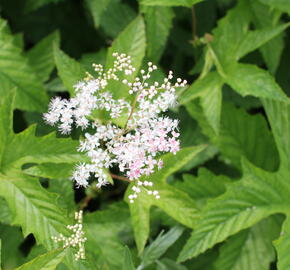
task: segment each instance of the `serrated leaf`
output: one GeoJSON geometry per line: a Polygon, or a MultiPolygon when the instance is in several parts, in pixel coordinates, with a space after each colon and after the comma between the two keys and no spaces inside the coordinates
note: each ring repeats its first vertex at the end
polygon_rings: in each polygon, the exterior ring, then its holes
{"type": "Polygon", "coordinates": [[[215,263],[215,270],[268,270],[271,262],[275,260],[275,251],[272,242],[278,235],[281,227],[281,221],[274,216],[261,222],[249,229],[240,232],[227,240],[220,249],[219,256],[215,263]]]}
{"type": "Polygon", "coordinates": [[[53,53],[53,44],[56,44],[56,46],[59,46],[60,40],[59,32],[56,31],[44,38],[31,49],[27,52],[27,56],[29,60],[31,66],[32,66],[40,80],[43,82],[47,81],[55,65],[55,63],[53,53]]]}
{"type": "Polygon", "coordinates": [[[239,1],[237,5],[233,8],[227,12],[226,16],[219,20],[218,25],[213,31],[213,35],[214,39],[211,45],[214,51],[217,55],[217,59],[222,63],[222,66],[225,66],[233,62],[234,59],[236,59],[236,54],[237,50],[245,35],[248,31],[249,24],[251,19],[249,10],[248,5],[245,1],[239,1]]]}
{"type": "Polygon", "coordinates": [[[227,192],[223,195],[211,201],[204,210],[202,217],[197,225],[195,230],[184,247],[179,256],[179,261],[183,261],[198,255],[215,244],[223,241],[229,236],[234,234],[253,225],[264,218],[272,214],[283,212],[289,208],[287,205],[289,200],[290,183],[286,180],[289,176],[288,171],[280,171],[276,173],[269,173],[255,167],[248,162],[244,162],[243,168],[244,172],[243,178],[239,181],[229,186],[227,192]]]}
{"type": "Polygon", "coordinates": [[[253,65],[247,64],[233,64],[227,69],[227,73],[226,82],[237,92],[241,95],[244,96],[250,95],[261,98],[266,98],[283,101],[287,101],[288,99],[284,93],[274,79],[268,72],[257,67],[253,65]]]}
{"type": "Polygon", "coordinates": [[[198,176],[194,176],[190,174],[183,174],[183,182],[176,182],[175,186],[187,193],[196,201],[209,199],[210,198],[214,198],[220,195],[225,192],[225,183],[229,183],[229,179],[225,176],[217,176],[208,170],[204,168],[200,168],[198,171],[198,176]]]}
{"type": "Polygon", "coordinates": [[[132,258],[131,253],[128,247],[126,246],[124,250],[124,257],[122,270],[134,270],[136,269],[133,262],[132,258]]]}
{"type": "Polygon", "coordinates": [[[175,226],[170,229],[166,234],[160,233],[154,241],[147,247],[145,249],[141,257],[141,263],[142,267],[146,267],[148,266],[158,259],[166,252],[169,247],[177,241],[182,234],[184,230],[182,227],[179,227],[175,226]]]}
{"type": "Polygon", "coordinates": [[[17,268],[16,270],[40,270],[38,269],[45,270],[52,270],[56,269],[57,265],[62,261],[65,255],[65,250],[63,249],[57,249],[44,254],[37,257],[31,261],[17,268]]]}
{"type": "Polygon", "coordinates": [[[39,80],[34,72],[33,68],[29,65],[28,60],[22,53],[21,49],[14,44],[13,36],[7,34],[7,30],[3,27],[0,33],[0,79],[1,83],[0,88],[1,95],[4,95],[4,92],[11,91],[14,87],[16,90],[16,96],[15,107],[19,109],[30,111],[35,111],[42,112],[47,104],[48,99],[43,86],[40,80],[39,80]]]}
{"type": "MultiPolygon", "coordinates": [[[[259,48],[262,54],[268,68],[271,73],[275,74],[279,64],[281,55],[284,47],[283,35],[280,34],[259,48]]],[[[270,7],[263,4],[257,1],[250,1],[250,3],[253,15],[253,21],[257,29],[261,29],[265,27],[269,27],[280,24],[277,18],[277,11],[270,8],[270,7]]]]}
{"type": "MultiPolygon", "coordinates": [[[[168,154],[162,158],[165,164],[163,169],[150,175],[148,179],[154,183],[154,188],[158,190],[161,198],[158,200],[154,199],[153,197],[142,192],[134,202],[135,203],[129,205],[136,243],[140,254],[143,250],[149,234],[149,221],[150,215],[149,213],[151,206],[155,205],[182,224],[192,228],[194,226],[194,222],[198,215],[195,203],[187,194],[171,186],[166,183],[166,178],[182,167],[195,156],[203,150],[206,146],[196,146],[182,149],[176,155],[168,154]]],[[[126,193],[126,199],[131,192],[131,191],[130,185],[126,193]]]]}
{"type": "Polygon", "coordinates": [[[83,80],[85,76],[86,71],[82,65],[75,60],[71,58],[67,55],[60,49],[54,43],[54,55],[55,63],[57,68],[58,74],[66,88],[73,97],[74,93],[74,89],[73,86],[79,81],[83,80]]]}
{"type": "Polygon", "coordinates": [[[179,6],[190,7],[195,4],[200,2],[204,0],[140,0],[140,2],[142,5],[157,6],[179,6]]]}
{"type": "Polygon", "coordinates": [[[271,171],[275,171],[279,165],[279,158],[273,137],[268,127],[265,119],[260,114],[252,115],[248,114],[245,110],[241,108],[239,109],[229,104],[224,104],[223,108],[220,134],[211,140],[220,150],[224,158],[235,166],[240,168],[241,157],[245,157],[258,167],[271,171]]]}
{"type": "MultiPolygon", "coordinates": [[[[125,53],[131,56],[132,61],[132,65],[137,69],[132,75],[125,77],[129,80],[135,77],[142,63],[143,58],[145,54],[146,43],[145,32],[145,27],[144,22],[141,16],[139,16],[131,22],[119,35],[114,41],[111,47],[109,48],[107,57],[106,68],[112,68],[114,59],[115,58],[111,55],[115,52],[121,53],[125,53]]],[[[129,95],[126,86],[121,84],[117,82],[110,82],[108,88],[116,97],[123,97],[129,95]]],[[[120,81],[122,80],[122,76],[120,76],[120,81]]]]}
{"type": "Polygon", "coordinates": [[[237,59],[241,58],[251,52],[255,50],[284,31],[284,30],[288,28],[290,24],[288,23],[286,24],[280,25],[272,27],[268,27],[266,28],[253,31],[250,31],[246,34],[244,38],[240,44],[237,50],[237,54],[236,55],[237,59]]]}
{"type": "Polygon", "coordinates": [[[43,244],[46,248],[51,249],[55,247],[51,237],[58,235],[59,232],[67,233],[68,232],[64,225],[69,223],[65,213],[58,208],[55,203],[56,197],[48,192],[43,188],[41,186],[38,181],[30,177],[23,175],[13,177],[4,175],[1,174],[0,181],[0,195],[6,199],[13,215],[13,223],[21,225],[25,236],[32,232],[38,242],[43,244]]]}
{"type": "Polygon", "coordinates": [[[148,42],[147,49],[147,57],[156,63],[158,62],[164,50],[166,43],[172,24],[173,16],[174,18],[174,13],[172,9],[168,7],[144,7],[143,11],[145,15],[146,30],[147,44],[148,42]]]}
{"type": "MultiPolygon", "coordinates": [[[[77,161],[79,158],[73,154],[67,156],[67,153],[76,153],[74,142],[70,139],[56,139],[54,133],[43,137],[35,137],[33,127],[15,135],[12,129],[13,101],[13,94],[11,91],[6,93],[2,97],[0,105],[0,111],[6,113],[0,120],[0,134],[6,134],[0,142],[0,196],[4,198],[8,204],[12,214],[14,224],[18,224],[22,227],[24,236],[32,233],[37,241],[45,246],[47,250],[52,249],[57,245],[51,239],[52,236],[56,236],[60,233],[66,235],[69,233],[65,225],[73,223],[66,215],[65,211],[59,208],[56,203],[57,195],[48,192],[41,186],[38,180],[22,173],[21,166],[29,162],[39,163],[44,162],[53,162],[57,163],[77,161]],[[58,153],[58,148],[61,149],[58,153]]],[[[73,258],[72,252],[68,252],[66,256],[65,261],[70,269],[91,269],[89,262],[76,262],[73,258]]]]}

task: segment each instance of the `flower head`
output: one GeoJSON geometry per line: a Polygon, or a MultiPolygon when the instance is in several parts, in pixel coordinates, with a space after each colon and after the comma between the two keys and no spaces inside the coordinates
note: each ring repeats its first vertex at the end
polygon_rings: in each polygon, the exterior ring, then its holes
{"type": "Polygon", "coordinates": [[[163,165],[162,161],[157,157],[163,153],[170,152],[174,154],[180,149],[178,126],[178,121],[163,115],[168,109],[176,104],[175,88],[185,86],[186,82],[178,78],[176,82],[172,84],[173,74],[171,70],[162,83],[157,82],[149,83],[151,73],[158,68],[149,61],[147,70],[140,70],[140,76],[132,80],[126,79],[120,80],[118,75],[122,72],[125,77],[134,73],[136,69],[132,66],[130,56],[123,54],[114,53],[113,55],[116,59],[112,68],[104,72],[104,68],[100,65],[93,65],[98,75],[97,79],[90,76],[74,86],[76,95],[68,100],[63,100],[57,97],[51,100],[48,113],[44,114],[45,121],[51,125],[58,125],[59,130],[65,134],[70,133],[74,125],[84,130],[89,127],[93,132],[86,132],[77,151],[85,152],[90,159],[90,163],[78,164],[72,177],[76,181],[77,185],[86,187],[91,176],[98,179],[97,188],[109,183],[107,171],[110,167],[115,166],[131,181],[136,181],[129,199],[131,203],[143,189],[150,195],[154,195],[158,200],[159,196],[158,191],[148,190],[154,184],[149,181],[140,181],[140,176],[148,176],[156,169],[161,169],[163,165]],[[115,99],[112,93],[106,89],[110,80],[120,81],[119,83],[127,86],[129,96],[128,100],[122,99],[115,99]],[[96,110],[107,112],[110,116],[110,121],[100,123],[93,115],[96,110]],[[125,124],[117,126],[121,119],[127,118],[125,124]]]}

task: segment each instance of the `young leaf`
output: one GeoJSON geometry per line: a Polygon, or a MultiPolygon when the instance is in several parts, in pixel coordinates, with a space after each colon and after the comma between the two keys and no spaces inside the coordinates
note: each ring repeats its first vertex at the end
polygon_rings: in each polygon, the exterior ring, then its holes
{"type": "Polygon", "coordinates": [[[182,227],[176,227],[178,226],[171,228],[166,234],[160,233],[154,241],[147,247],[145,249],[141,257],[142,262],[141,263],[142,267],[147,267],[158,259],[166,252],[168,248],[176,242],[182,234],[184,230],[182,227]]]}
{"type": "MultiPolygon", "coordinates": [[[[161,198],[158,200],[149,195],[141,193],[133,203],[129,205],[136,243],[140,254],[143,250],[149,235],[149,219],[150,215],[149,213],[151,206],[155,205],[182,224],[192,228],[195,220],[198,216],[194,201],[185,193],[171,186],[166,183],[166,178],[173,173],[181,168],[195,156],[199,154],[206,146],[196,146],[182,149],[176,155],[168,154],[163,157],[164,164],[164,168],[147,178],[154,182],[154,186],[159,192],[161,198]]],[[[130,185],[126,193],[126,199],[131,192],[130,185]]]]}
{"type": "Polygon", "coordinates": [[[17,268],[16,270],[40,270],[38,269],[47,270],[52,270],[56,269],[57,265],[62,261],[65,255],[65,250],[63,249],[57,249],[44,254],[37,257],[31,261],[17,268]]]}
{"type": "Polygon", "coordinates": [[[43,82],[47,81],[55,65],[55,63],[53,53],[53,44],[56,44],[56,46],[59,46],[60,41],[60,37],[59,32],[56,31],[49,35],[43,39],[31,49],[27,52],[27,56],[29,60],[30,64],[34,69],[39,79],[43,82]]]}
{"type": "Polygon", "coordinates": [[[55,63],[57,68],[58,74],[61,79],[71,95],[74,95],[74,90],[73,86],[79,81],[84,79],[85,75],[85,70],[83,66],[75,60],[71,58],[62,51],[60,50],[56,44],[54,44],[54,55],[55,63]]]}
{"type": "Polygon", "coordinates": [[[133,262],[132,258],[131,253],[128,247],[126,246],[124,250],[124,257],[122,270],[134,270],[136,269],[133,262]]]}

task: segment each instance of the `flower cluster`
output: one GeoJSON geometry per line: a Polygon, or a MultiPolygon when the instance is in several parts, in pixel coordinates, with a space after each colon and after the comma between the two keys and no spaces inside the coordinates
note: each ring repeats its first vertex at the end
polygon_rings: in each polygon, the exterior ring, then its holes
{"type": "Polygon", "coordinates": [[[67,228],[73,232],[71,236],[67,237],[66,237],[61,234],[57,237],[52,237],[52,239],[56,242],[63,242],[63,248],[74,247],[78,247],[78,251],[75,255],[75,259],[77,260],[81,259],[85,259],[85,254],[84,243],[87,239],[84,236],[82,221],[83,217],[83,213],[84,212],[80,211],[75,213],[75,220],[78,222],[74,225],[68,225],[67,228]]]}
{"type": "Polygon", "coordinates": [[[90,75],[84,80],[75,85],[75,96],[68,100],[58,98],[54,98],[49,105],[49,112],[44,115],[46,122],[52,125],[57,125],[62,133],[67,134],[71,132],[73,125],[85,129],[90,128],[93,132],[86,132],[77,151],[86,152],[91,162],[78,164],[72,177],[79,186],[87,186],[91,177],[97,178],[97,188],[108,184],[108,169],[113,166],[117,166],[120,172],[124,174],[130,181],[135,181],[133,192],[129,199],[132,203],[143,188],[147,193],[159,198],[158,191],[148,190],[154,183],[140,180],[140,176],[148,176],[157,168],[162,168],[163,162],[157,157],[162,153],[170,152],[175,154],[179,149],[178,121],[165,116],[160,115],[176,104],[175,87],[184,87],[187,83],[179,78],[172,84],[173,74],[171,70],[162,83],[154,82],[149,84],[150,74],[158,68],[149,61],[147,70],[140,70],[140,76],[130,80],[136,69],[132,66],[130,56],[123,54],[114,53],[115,60],[113,67],[105,72],[101,65],[92,65],[99,76],[95,78],[90,75]],[[115,99],[113,93],[107,91],[110,80],[119,81],[120,85],[124,85],[128,90],[128,99],[115,99]],[[94,116],[96,111],[106,111],[110,116],[110,121],[101,122],[94,116]],[[126,119],[121,126],[119,119],[126,119]]]}

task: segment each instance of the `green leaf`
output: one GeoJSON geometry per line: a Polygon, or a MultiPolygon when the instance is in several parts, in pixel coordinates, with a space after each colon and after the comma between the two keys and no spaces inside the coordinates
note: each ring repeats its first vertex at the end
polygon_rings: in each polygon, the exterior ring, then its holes
{"type": "Polygon", "coordinates": [[[127,26],[137,15],[130,5],[127,4],[122,1],[118,0],[111,0],[104,14],[101,18],[101,25],[102,29],[106,32],[106,34],[113,38],[115,38],[120,32],[124,30],[127,26]]]}
{"type": "Polygon", "coordinates": [[[223,67],[227,65],[232,63],[236,58],[236,53],[238,48],[243,40],[245,36],[248,31],[249,24],[251,19],[247,1],[239,1],[237,5],[233,8],[228,11],[225,17],[218,21],[218,26],[213,31],[213,36],[214,38],[211,44],[212,47],[217,59],[221,62],[223,67]]]}
{"type": "Polygon", "coordinates": [[[88,214],[84,218],[84,228],[87,239],[86,246],[87,257],[92,259],[101,269],[119,270],[121,268],[124,261],[124,246],[123,241],[132,241],[131,236],[131,229],[128,208],[124,202],[111,204],[109,208],[88,214]]]}
{"type": "Polygon", "coordinates": [[[38,269],[45,270],[52,270],[56,269],[57,265],[62,261],[65,255],[65,250],[63,249],[57,249],[44,254],[37,257],[31,261],[17,268],[16,270],[40,270],[38,269]]]}
{"type": "Polygon", "coordinates": [[[241,43],[240,44],[237,50],[237,59],[241,58],[251,52],[257,49],[267,42],[275,37],[281,33],[288,28],[290,24],[288,22],[287,24],[283,24],[278,26],[270,27],[265,28],[253,31],[249,31],[245,36],[241,43]]]}
{"type": "Polygon", "coordinates": [[[95,27],[98,28],[100,24],[101,18],[104,13],[106,10],[111,0],[85,0],[85,3],[87,6],[92,15],[94,22],[95,27]]]}
{"type": "Polygon", "coordinates": [[[14,88],[16,88],[16,96],[15,107],[19,109],[30,111],[36,111],[41,112],[45,107],[47,103],[48,99],[43,86],[40,80],[39,80],[34,72],[33,68],[29,65],[28,60],[22,53],[21,49],[14,44],[13,36],[7,34],[5,28],[0,29],[0,77],[1,85],[0,90],[1,96],[4,95],[4,92],[10,91],[14,88]]]}
{"type": "MultiPolygon", "coordinates": [[[[164,155],[163,159],[164,163],[164,168],[148,177],[148,179],[154,183],[154,189],[158,190],[161,198],[158,200],[154,199],[153,197],[142,192],[134,202],[135,203],[129,205],[136,243],[140,254],[143,250],[149,234],[150,207],[154,205],[162,209],[162,210],[182,224],[192,228],[194,226],[194,222],[198,215],[195,203],[186,193],[179,190],[166,183],[167,177],[180,169],[195,156],[199,154],[206,146],[195,146],[182,149],[176,155],[170,154],[164,155]]],[[[128,187],[126,194],[126,199],[131,192],[132,192],[130,186],[128,187]]]]}
{"type": "Polygon", "coordinates": [[[27,56],[29,60],[30,64],[34,69],[37,75],[42,82],[44,82],[48,80],[51,73],[55,65],[55,63],[53,53],[53,44],[56,44],[56,46],[59,46],[60,41],[60,37],[59,32],[56,31],[44,38],[31,49],[28,51],[27,56]]]}
{"type": "Polygon", "coordinates": [[[148,43],[147,48],[147,57],[151,60],[157,63],[162,55],[164,50],[169,33],[172,26],[172,22],[174,15],[173,10],[168,7],[143,7],[143,11],[145,15],[146,30],[147,42],[148,43]]]}
{"type": "Polygon", "coordinates": [[[74,95],[74,90],[73,86],[79,81],[84,79],[86,74],[85,75],[86,72],[83,66],[75,60],[71,58],[67,55],[55,45],[54,46],[54,56],[55,62],[59,76],[63,82],[63,83],[68,90],[71,95],[74,95]]]}
{"type": "Polygon", "coordinates": [[[223,81],[220,79],[219,83],[215,85],[212,89],[207,88],[206,92],[205,89],[200,99],[200,102],[203,109],[205,115],[208,121],[215,132],[217,134],[219,133],[220,125],[220,121],[222,105],[222,89],[223,81]]]}
{"type": "Polygon", "coordinates": [[[272,214],[289,211],[289,199],[290,183],[286,180],[289,176],[289,172],[285,170],[274,173],[269,173],[255,167],[249,163],[244,162],[243,168],[244,172],[243,178],[239,181],[229,186],[227,192],[223,195],[209,202],[208,206],[204,210],[201,218],[197,225],[195,230],[184,247],[179,256],[179,262],[196,256],[217,243],[224,241],[227,237],[236,233],[253,225],[262,219],[272,214]]]}
{"type": "Polygon", "coordinates": [[[175,186],[187,193],[196,201],[203,200],[207,200],[207,199],[216,197],[220,195],[225,192],[225,184],[229,182],[228,178],[225,176],[217,176],[208,170],[204,168],[200,168],[198,171],[198,176],[196,177],[190,174],[183,174],[183,182],[176,182],[175,186]]]}
{"type": "Polygon", "coordinates": [[[34,176],[46,178],[68,178],[72,175],[74,164],[61,163],[57,164],[53,163],[45,163],[33,166],[32,166],[24,170],[25,173],[34,176]]]}
{"type": "Polygon", "coordinates": [[[281,167],[289,168],[290,152],[290,105],[286,102],[279,102],[267,99],[263,99],[263,104],[265,108],[267,116],[270,122],[273,133],[279,153],[281,165],[281,167]]]}
{"type": "Polygon", "coordinates": [[[289,248],[290,232],[289,215],[288,215],[285,220],[281,231],[280,236],[275,242],[274,240],[274,245],[276,249],[277,253],[277,266],[279,270],[287,270],[289,267],[290,261],[289,256],[286,255],[289,254],[289,248]]]}
{"type": "Polygon", "coordinates": [[[240,168],[241,157],[245,157],[250,161],[257,166],[266,170],[273,171],[277,170],[279,163],[279,158],[273,137],[267,125],[265,118],[261,114],[252,115],[248,114],[244,109],[240,108],[239,109],[229,104],[225,103],[223,107],[221,126],[219,135],[211,139],[212,143],[216,145],[219,149],[226,161],[239,168],[240,168]]]}
{"type": "Polygon", "coordinates": [[[23,263],[24,263],[24,256],[19,248],[24,239],[22,235],[21,228],[14,226],[10,226],[2,224],[0,224],[0,237],[2,244],[1,248],[1,252],[2,264],[0,264],[3,267],[0,269],[14,269],[23,263]]]}
{"type": "Polygon", "coordinates": [[[276,217],[271,217],[248,229],[240,232],[227,240],[220,249],[219,256],[215,263],[215,269],[218,270],[268,270],[271,262],[275,260],[275,251],[272,242],[279,234],[281,223],[276,217]]]}
{"type": "MultiPolygon", "coordinates": [[[[269,70],[274,75],[279,65],[281,55],[284,47],[283,35],[280,34],[262,46],[260,49],[267,66],[269,70]]],[[[253,15],[253,21],[257,29],[261,29],[265,27],[269,27],[274,26],[279,24],[279,21],[277,19],[277,10],[274,10],[267,6],[257,1],[250,1],[250,3],[253,15]]]]}
{"type": "Polygon", "coordinates": [[[271,7],[269,8],[274,8],[279,10],[283,12],[288,12],[289,15],[290,11],[290,5],[289,1],[285,0],[258,0],[262,3],[266,5],[268,5],[271,7]]]}
{"type": "Polygon", "coordinates": [[[12,216],[11,218],[11,213],[6,201],[2,198],[0,196],[0,222],[3,224],[11,224],[12,216]]]}
{"type": "MultiPolygon", "coordinates": [[[[38,242],[44,245],[47,250],[53,249],[56,245],[50,238],[60,233],[67,235],[69,232],[65,226],[72,223],[70,219],[66,217],[66,212],[58,207],[56,202],[57,196],[49,192],[41,186],[38,180],[22,173],[22,165],[29,163],[40,163],[44,162],[61,163],[66,162],[70,163],[78,161],[80,156],[76,152],[76,143],[70,139],[56,139],[55,134],[51,134],[41,137],[35,137],[35,127],[31,127],[15,135],[12,129],[13,95],[11,91],[6,93],[2,97],[0,104],[0,112],[7,112],[0,120],[0,134],[5,134],[4,139],[0,141],[0,196],[6,199],[12,214],[13,224],[19,224],[22,228],[24,236],[32,233],[38,242]]],[[[72,257],[72,252],[68,252],[65,261],[68,266],[72,269],[92,269],[88,262],[76,262],[72,257]]]]}
{"type": "Polygon", "coordinates": [[[64,0],[28,0],[25,2],[25,6],[24,8],[25,12],[31,12],[45,5],[52,3],[57,3],[64,0]]]}
{"type": "Polygon", "coordinates": [[[241,95],[244,96],[250,95],[261,98],[268,98],[283,101],[287,101],[288,99],[287,97],[273,78],[269,73],[253,65],[247,64],[236,64],[230,66],[227,70],[227,74],[226,81],[233,89],[241,95]]]}
{"type": "MultiPolygon", "coordinates": [[[[119,35],[114,41],[111,47],[109,48],[107,57],[106,68],[108,69],[113,67],[114,57],[111,55],[115,52],[121,53],[125,53],[131,56],[132,61],[132,65],[137,69],[132,75],[125,77],[129,80],[135,77],[142,63],[143,58],[145,54],[146,43],[145,32],[145,27],[144,22],[141,16],[139,16],[131,22],[119,35]]],[[[126,91],[127,87],[124,85],[117,82],[110,82],[108,88],[116,97],[129,96],[128,91],[126,91]]],[[[122,76],[120,76],[120,80],[122,80],[122,76]]]]}
{"type": "Polygon", "coordinates": [[[155,6],[179,6],[190,7],[195,4],[200,2],[204,0],[140,0],[140,4],[144,5],[155,6]]]}
{"type": "Polygon", "coordinates": [[[182,94],[179,98],[179,100],[181,104],[185,104],[189,102],[198,97],[204,96],[210,93],[210,91],[216,93],[218,89],[220,89],[223,82],[222,78],[216,71],[208,73],[204,78],[198,79],[187,89],[182,94]]]}
{"type": "Polygon", "coordinates": [[[165,258],[160,261],[155,262],[157,263],[157,270],[187,270],[187,268],[185,266],[178,264],[174,261],[170,259],[166,258],[165,258]]]}
{"type": "Polygon", "coordinates": [[[124,257],[122,270],[134,270],[136,269],[133,262],[132,258],[131,253],[128,247],[126,246],[124,250],[124,257]]]}
{"type": "Polygon", "coordinates": [[[147,267],[158,259],[166,252],[168,248],[176,242],[182,234],[184,230],[182,227],[175,226],[170,229],[166,234],[160,233],[154,241],[147,247],[145,249],[141,257],[141,263],[142,267],[147,267]]]}
{"type": "Polygon", "coordinates": [[[15,177],[3,175],[1,173],[0,180],[0,195],[6,199],[13,216],[13,224],[17,224],[21,225],[25,236],[32,232],[38,242],[43,244],[48,250],[56,247],[51,238],[61,232],[67,234],[68,232],[65,226],[69,222],[64,212],[56,206],[56,197],[42,188],[38,181],[30,177],[22,175],[15,177]]]}

